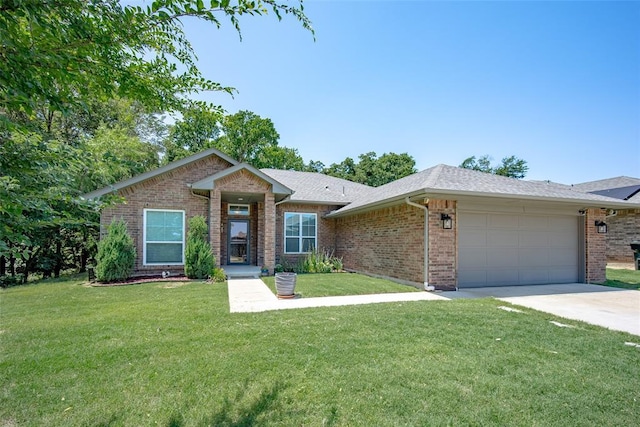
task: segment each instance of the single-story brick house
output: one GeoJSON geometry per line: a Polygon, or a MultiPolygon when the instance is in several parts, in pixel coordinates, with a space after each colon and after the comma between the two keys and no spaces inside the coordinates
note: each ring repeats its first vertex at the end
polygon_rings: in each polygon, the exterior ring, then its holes
{"type": "Polygon", "coordinates": [[[123,218],[138,248],[135,274],[154,274],[166,270],[183,271],[185,237],[188,219],[201,214],[208,220],[212,249],[219,265],[246,264],[267,267],[272,271],[277,262],[302,256],[312,247],[333,249],[343,260],[346,269],[389,278],[426,288],[452,289],[462,287],[581,282],[602,282],[605,278],[605,235],[597,232],[596,222],[605,221],[606,209],[639,209],[638,204],[543,183],[517,180],[444,165],[439,165],[380,187],[375,188],[316,173],[266,169],[260,170],[235,160],[215,149],[210,149],[84,196],[93,199],[115,192],[127,201],[104,209],[101,215],[101,229],[103,233],[114,218],[123,218]]]}
{"type": "MultiPolygon", "coordinates": [[[[640,241],[640,209],[636,208],[618,209],[609,212],[606,221],[610,226],[606,237],[607,262],[634,262],[633,252],[630,248],[630,242],[640,241]]],[[[588,193],[596,194],[640,204],[640,178],[621,176],[612,178],[576,184],[572,188],[588,193]]]]}

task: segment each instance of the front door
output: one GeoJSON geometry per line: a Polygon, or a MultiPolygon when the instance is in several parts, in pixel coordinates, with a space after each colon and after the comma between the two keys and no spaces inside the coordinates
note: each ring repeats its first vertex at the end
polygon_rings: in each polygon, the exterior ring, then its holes
{"type": "Polygon", "coordinates": [[[228,241],[228,264],[249,264],[250,261],[249,256],[249,220],[229,220],[228,227],[229,232],[228,241]]]}

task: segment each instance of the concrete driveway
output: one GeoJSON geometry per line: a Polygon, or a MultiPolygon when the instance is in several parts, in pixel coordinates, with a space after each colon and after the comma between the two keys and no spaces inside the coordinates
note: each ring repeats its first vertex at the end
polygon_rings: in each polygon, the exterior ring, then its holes
{"type": "Polygon", "coordinates": [[[552,285],[495,287],[464,289],[446,294],[447,297],[464,298],[494,297],[499,300],[525,307],[549,313],[566,318],[581,321],[619,331],[623,331],[640,336],[640,291],[621,289],[589,284],[560,284],[552,285]]]}

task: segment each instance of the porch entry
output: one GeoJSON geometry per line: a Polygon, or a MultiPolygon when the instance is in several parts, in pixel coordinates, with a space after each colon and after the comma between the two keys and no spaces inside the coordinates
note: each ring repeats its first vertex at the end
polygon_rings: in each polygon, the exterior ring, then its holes
{"type": "Polygon", "coordinates": [[[241,264],[248,265],[250,262],[250,251],[249,220],[244,220],[232,219],[228,221],[228,257],[228,264],[241,264]]]}

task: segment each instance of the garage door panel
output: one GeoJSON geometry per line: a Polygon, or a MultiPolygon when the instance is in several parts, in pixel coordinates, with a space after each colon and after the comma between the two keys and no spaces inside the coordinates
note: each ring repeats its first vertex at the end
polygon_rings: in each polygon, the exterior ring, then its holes
{"type": "Polygon", "coordinates": [[[465,216],[465,226],[470,227],[481,227],[486,228],[488,224],[488,214],[482,213],[466,213],[465,216]]]}
{"type": "Polygon", "coordinates": [[[537,216],[529,215],[521,215],[519,217],[520,229],[524,229],[548,230],[549,226],[549,222],[548,217],[537,216]]]}
{"type": "Polygon", "coordinates": [[[519,282],[519,272],[517,268],[512,268],[510,269],[492,269],[487,272],[487,283],[490,283],[496,286],[506,286],[517,285],[519,282]]]}
{"type": "Polygon", "coordinates": [[[487,265],[487,252],[482,248],[467,248],[463,249],[460,249],[459,253],[460,263],[460,269],[476,269],[477,267],[481,267],[486,269],[487,265]]]}
{"type": "Polygon", "coordinates": [[[577,265],[578,258],[575,250],[566,249],[562,248],[551,248],[549,251],[549,265],[554,267],[561,266],[570,266],[577,265]]]}
{"type": "Polygon", "coordinates": [[[570,230],[564,229],[562,230],[558,230],[552,233],[550,237],[550,243],[551,247],[563,248],[572,249],[577,252],[578,244],[577,240],[574,240],[575,233],[570,230]]]}
{"type": "Polygon", "coordinates": [[[488,226],[491,228],[516,229],[519,228],[519,220],[517,216],[511,215],[499,215],[495,214],[493,215],[488,215],[487,222],[488,226]]]}
{"type": "Polygon", "coordinates": [[[487,273],[486,269],[477,269],[475,270],[469,269],[459,272],[459,279],[458,277],[460,283],[465,283],[465,287],[477,287],[486,286],[487,280],[487,273]]]}
{"type": "Polygon", "coordinates": [[[532,284],[530,285],[539,284],[543,284],[550,283],[549,274],[547,269],[534,268],[523,268],[519,270],[519,284],[532,284]]]}
{"type": "Polygon", "coordinates": [[[573,268],[564,268],[550,269],[549,273],[550,283],[573,283],[577,282],[576,274],[573,268]]]}
{"type": "Polygon", "coordinates": [[[510,248],[502,248],[487,252],[487,266],[491,266],[496,268],[513,267],[517,267],[519,264],[519,259],[518,252],[510,248]]]}
{"type": "Polygon", "coordinates": [[[485,246],[496,247],[500,247],[517,248],[519,245],[519,236],[512,231],[506,230],[496,230],[490,233],[487,233],[485,246]]]}
{"type": "Polygon", "coordinates": [[[521,248],[518,252],[519,266],[524,267],[530,266],[537,267],[544,267],[548,265],[549,261],[549,257],[548,250],[544,248],[521,248]]]}
{"type": "Polygon", "coordinates": [[[459,244],[464,247],[479,247],[483,248],[487,246],[487,230],[479,230],[471,229],[464,232],[465,233],[460,233],[459,244]]]}
{"type": "Polygon", "coordinates": [[[573,217],[550,217],[549,224],[551,230],[558,231],[562,231],[574,228],[576,227],[576,219],[573,217]]]}
{"type": "Polygon", "coordinates": [[[458,214],[458,252],[459,258],[458,283],[460,287],[540,284],[549,283],[570,283],[578,281],[579,271],[578,217],[573,216],[491,213],[473,213],[461,211],[458,214]]]}
{"type": "Polygon", "coordinates": [[[519,242],[520,242],[519,246],[523,248],[538,248],[542,247],[546,248],[549,247],[550,241],[550,233],[543,231],[534,232],[528,231],[518,231],[519,242]]]}

